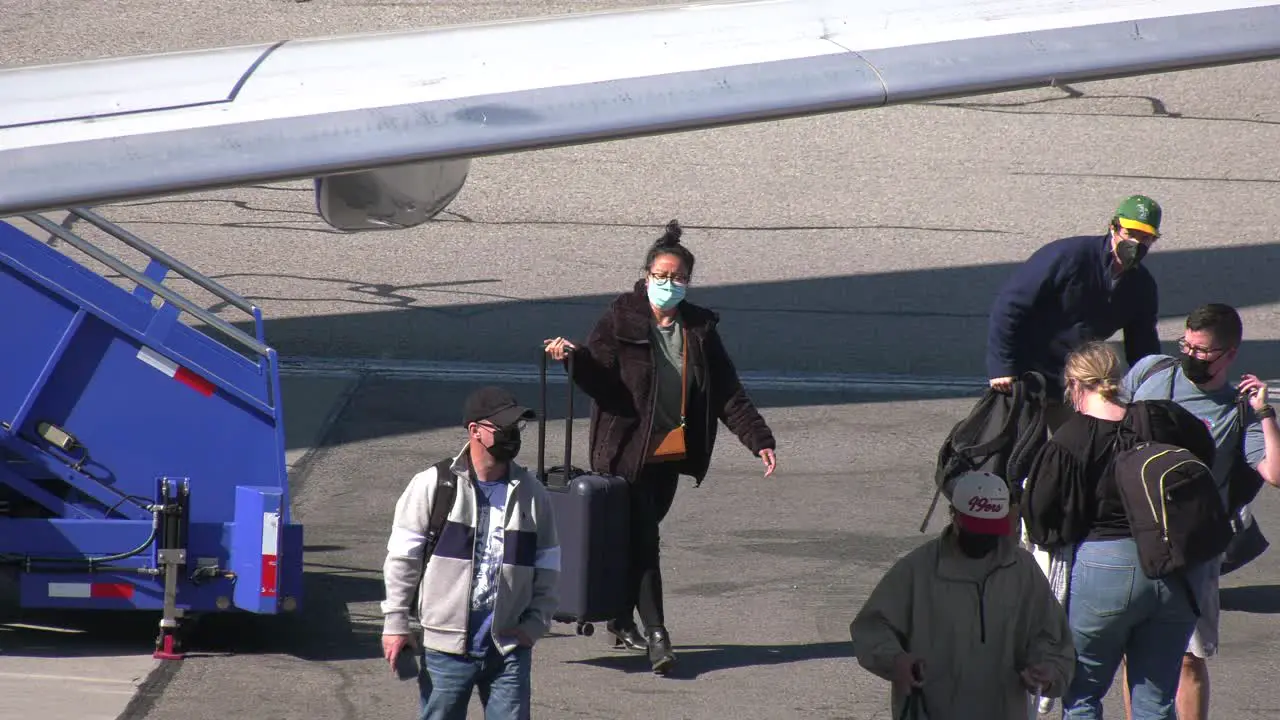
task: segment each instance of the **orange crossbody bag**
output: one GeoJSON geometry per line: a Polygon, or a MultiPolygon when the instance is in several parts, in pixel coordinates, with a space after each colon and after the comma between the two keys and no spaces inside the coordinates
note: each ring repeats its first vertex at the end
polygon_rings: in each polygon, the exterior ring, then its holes
{"type": "Polygon", "coordinates": [[[684,432],[688,384],[686,375],[687,371],[689,351],[688,346],[688,336],[687,332],[682,332],[683,338],[681,378],[682,384],[682,392],[680,416],[680,425],[669,432],[653,452],[652,458],[659,462],[677,461],[685,458],[687,452],[684,432]]]}

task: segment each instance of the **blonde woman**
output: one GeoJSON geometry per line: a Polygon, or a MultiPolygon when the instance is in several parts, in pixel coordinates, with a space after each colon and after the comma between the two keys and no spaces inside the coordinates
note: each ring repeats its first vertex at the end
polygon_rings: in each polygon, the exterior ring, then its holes
{"type": "MultiPolygon", "coordinates": [[[[1119,432],[1132,408],[1118,401],[1122,369],[1114,351],[1102,343],[1090,343],[1069,354],[1064,371],[1065,401],[1074,411],[1038,455],[1029,474],[1023,516],[1031,539],[1052,551],[1048,574],[1065,602],[1077,657],[1074,677],[1062,701],[1065,720],[1102,718],[1102,700],[1112,683],[1122,657],[1127,659],[1134,720],[1172,719],[1182,655],[1197,619],[1182,583],[1147,577],[1140,566],[1136,544],[1110,470],[1119,432]]],[[[1156,401],[1143,404],[1153,427],[1152,439],[1185,447],[1212,464],[1213,442],[1203,424],[1174,403],[1156,401]]]]}
{"type": "MultiPolygon", "coordinates": [[[[1066,467],[1076,470],[1087,464],[1075,451],[1080,449],[1079,437],[1050,438],[1058,447],[1042,451],[1029,473],[1024,509],[1024,518],[1036,518],[1040,525],[1050,525],[1052,533],[1038,526],[1031,532],[1025,519],[1022,526],[1024,547],[1030,550],[1047,577],[1055,596],[1066,607],[1068,603],[1075,545],[1084,535],[1082,525],[1090,515],[1086,506],[1089,493],[1083,490],[1083,483],[1062,483],[1067,487],[1051,494],[1041,491],[1041,484],[1032,481],[1049,467],[1060,470],[1066,467]],[[1032,498],[1033,484],[1038,492],[1032,498]],[[1064,463],[1063,454],[1071,459],[1064,463]]],[[[1104,343],[1090,343],[1069,354],[1064,363],[1064,406],[1070,411],[1063,422],[1075,420],[1073,431],[1091,425],[1086,417],[1108,424],[1117,423],[1125,416],[1125,408],[1116,402],[1123,374],[1117,356],[1104,343]]],[[[1052,711],[1053,698],[1039,698],[1039,713],[1052,711]]]]}

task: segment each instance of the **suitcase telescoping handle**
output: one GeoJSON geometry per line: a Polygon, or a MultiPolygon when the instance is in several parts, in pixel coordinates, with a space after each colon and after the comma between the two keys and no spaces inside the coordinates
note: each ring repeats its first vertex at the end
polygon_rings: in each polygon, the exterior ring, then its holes
{"type": "MultiPolygon", "coordinates": [[[[546,424],[548,404],[548,355],[544,349],[541,353],[540,372],[540,403],[538,445],[538,473],[545,485],[549,479],[545,465],[546,424]]],[[[563,469],[564,484],[568,484],[571,469],[572,427],[574,415],[574,391],[572,378],[574,357],[572,350],[566,353],[567,367],[567,407],[563,469]]]]}

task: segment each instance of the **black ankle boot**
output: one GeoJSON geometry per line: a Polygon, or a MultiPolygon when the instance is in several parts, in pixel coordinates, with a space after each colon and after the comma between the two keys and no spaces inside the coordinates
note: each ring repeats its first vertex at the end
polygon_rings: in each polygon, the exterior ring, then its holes
{"type": "Polygon", "coordinates": [[[666,674],[675,662],[676,657],[671,648],[669,636],[665,628],[661,627],[656,627],[648,630],[647,634],[648,644],[648,656],[655,674],[666,674]]]}
{"type": "Polygon", "coordinates": [[[638,651],[644,651],[649,646],[634,624],[627,626],[621,625],[615,621],[609,621],[606,625],[606,629],[614,638],[614,648],[638,651]]]}

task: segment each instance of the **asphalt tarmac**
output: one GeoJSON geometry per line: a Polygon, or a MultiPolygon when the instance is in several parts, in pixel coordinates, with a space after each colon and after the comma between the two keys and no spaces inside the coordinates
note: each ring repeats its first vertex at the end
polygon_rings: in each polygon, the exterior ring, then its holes
{"type": "MultiPolygon", "coordinates": [[[[301,618],[211,622],[198,633],[203,645],[179,665],[149,662],[152,620],[42,618],[47,624],[88,626],[87,632],[46,634],[10,626],[0,640],[0,683],[13,682],[0,716],[163,719],[413,717],[414,688],[395,679],[378,656],[380,569],[393,503],[410,476],[459,444],[457,417],[464,392],[508,364],[530,368],[543,336],[584,337],[606,300],[634,283],[647,245],[671,217],[680,219],[698,262],[690,299],[721,311],[726,341],[741,370],[759,374],[982,378],[987,309],[1000,281],[1039,244],[1064,235],[1100,232],[1121,197],[1149,193],[1165,206],[1164,236],[1146,261],[1161,285],[1161,336],[1170,350],[1188,310],[1210,300],[1237,305],[1246,325],[1239,371],[1280,377],[1280,289],[1276,286],[1280,125],[1279,63],[1263,63],[884,109],[487,159],[475,162],[469,183],[441,221],[406,232],[342,236],[318,220],[305,182],[150,200],[103,208],[102,213],[264,306],[268,340],[284,355],[358,369],[358,362],[480,364],[485,370],[451,382],[417,373],[315,376],[315,361],[298,362],[300,387],[312,433],[290,428],[296,510],[307,529],[307,586],[301,618]],[[84,689],[73,704],[59,687],[84,689]]],[[[682,663],[675,678],[653,678],[642,661],[560,625],[535,651],[535,717],[632,718],[888,718],[887,686],[849,658],[848,623],[886,566],[917,543],[938,444],[974,397],[952,385],[898,392],[822,381],[803,391],[763,383],[752,392],[779,439],[779,472],[770,480],[724,429],[710,479],[699,489],[684,484],[662,535],[670,627],[682,663]]],[[[5,66],[626,6],[635,3],[240,1],[81,3],[64,0],[0,0],[0,62],[5,66]]],[[[1221,656],[1213,660],[1213,718],[1274,718],[1280,557],[1273,552],[1224,580],[1221,656]]],[[[1254,509],[1264,528],[1280,528],[1277,493],[1266,491],[1254,509]]],[[[587,402],[578,396],[577,457],[585,457],[587,402]]],[[[537,390],[525,372],[501,376],[532,401],[537,390]]]]}

